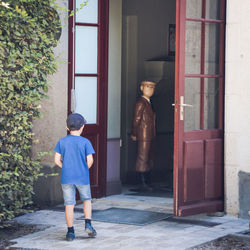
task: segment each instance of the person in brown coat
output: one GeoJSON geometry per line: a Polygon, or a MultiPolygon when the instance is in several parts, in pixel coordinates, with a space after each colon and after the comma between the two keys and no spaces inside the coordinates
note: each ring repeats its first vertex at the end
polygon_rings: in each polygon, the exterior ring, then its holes
{"type": "Polygon", "coordinates": [[[140,176],[141,186],[142,189],[151,189],[150,184],[150,172],[154,165],[154,139],[156,134],[155,123],[156,115],[152,107],[150,99],[154,92],[155,87],[156,83],[149,81],[142,81],[140,87],[141,92],[142,90],[142,96],[138,100],[135,105],[134,112],[134,116],[131,137],[132,140],[138,142],[137,148],[136,171],[140,176]]]}

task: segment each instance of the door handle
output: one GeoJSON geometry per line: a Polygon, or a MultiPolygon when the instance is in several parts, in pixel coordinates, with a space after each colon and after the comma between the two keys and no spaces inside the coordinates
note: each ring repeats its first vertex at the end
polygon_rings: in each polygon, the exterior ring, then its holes
{"type": "MultiPolygon", "coordinates": [[[[192,107],[194,106],[190,104],[186,104],[182,103],[183,104],[179,104],[180,106],[187,107],[192,107]]],[[[175,106],[177,104],[173,103],[172,106],[175,106]]]]}
{"type": "Polygon", "coordinates": [[[187,104],[180,104],[180,106],[187,107],[193,107],[193,105],[187,104]]]}
{"type": "MultiPolygon", "coordinates": [[[[189,104],[185,104],[184,101],[184,96],[181,96],[180,99],[180,105],[179,103],[180,109],[180,120],[184,120],[184,107],[193,107],[193,105],[189,104]]],[[[174,106],[178,104],[176,102],[176,104],[174,103],[171,105],[174,106]]],[[[176,110],[177,112],[177,109],[176,110]]]]}
{"type": "Polygon", "coordinates": [[[193,107],[193,105],[189,104],[185,104],[184,101],[184,96],[181,96],[180,99],[180,120],[184,120],[184,107],[193,107]]]}
{"type": "MultiPolygon", "coordinates": [[[[187,104],[179,104],[180,106],[189,107],[193,107],[193,105],[187,104]]],[[[175,106],[177,104],[173,103],[172,106],[175,106]]]]}

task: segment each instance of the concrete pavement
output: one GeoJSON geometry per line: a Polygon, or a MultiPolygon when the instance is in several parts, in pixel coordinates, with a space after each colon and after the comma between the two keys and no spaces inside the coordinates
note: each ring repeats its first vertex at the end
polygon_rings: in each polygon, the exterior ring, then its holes
{"type": "MultiPolygon", "coordinates": [[[[41,210],[34,213],[26,214],[15,219],[19,223],[48,225],[51,226],[45,230],[24,236],[13,240],[17,243],[10,247],[40,249],[97,249],[108,250],[112,249],[119,250],[161,249],[178,250],[185,249],[230,234],[246,230],[249,228],[248,221],[228,216],[218,217],[212,217],[204,214],[193,216],[185,217],[185,219],[191,219],[196,221],[215,222],[221,224],[211,227],[184,223],[180,223],[173,221],[164,220],[143,226],[110,223],[94,221],[92,223],[97,231],[97,238],[89,238],[84,231],[84,221],[75,219],[75,227],[76,239],[72,242],[65,241],[66,226],[63,212],[51,210],[41,210]]],[[[167,198],[136,196],[121,194],[93,200],[93,209],[101,210],[113,207],[129,208],[141,210],[145,210],[157,212],[172,213],[172,205],[173,199],[167,198]]],[[[75,218],[83,216],[78,210],[75,214],[75,218]]],[[[82,208],[81,203],[75,207],[82,208]]]]}

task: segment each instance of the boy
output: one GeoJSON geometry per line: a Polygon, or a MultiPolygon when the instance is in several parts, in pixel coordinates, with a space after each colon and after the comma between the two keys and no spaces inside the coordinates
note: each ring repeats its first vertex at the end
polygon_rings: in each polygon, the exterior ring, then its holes
{"type": "Polygon", "coordinates": [[[93,155],[95,152],[89,140],[80,136],[84,128],[86,121],[83,116],[77,113],[74,113],[69,115],[66,121],[68,127],[66,127],[70,134],[65,137],[60,139],[54,149],[55,153],[54,162],[62,169],[61,180],[61,184],[63,192],[66,222],[68,227],[68,231],[65,238],[69,241],[72,241],[75,237],[73,224],[74,218],[74,205],[76,204],[75,195],[76,188],[78,189],[81,201],[83,201],[83,206],[85,218],[85,232],[87,232],[90,237],[96,237],[96,232],[91,223],[92,208],[91,201],[91,194],[89,178],[89,169],[93,163],[93,155]]]}

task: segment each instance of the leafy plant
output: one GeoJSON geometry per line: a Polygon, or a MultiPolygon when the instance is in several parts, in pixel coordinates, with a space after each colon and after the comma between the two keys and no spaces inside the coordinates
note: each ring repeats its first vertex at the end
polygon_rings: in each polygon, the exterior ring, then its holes
{"type": "Polygon", "coordinates": [[[28,207],[32,204],[33,186],[34,182],[40,174],[42,153],[35,158],[32,157],[31,150],[34,135],[32,131],[33,125],[33,120],[41,117],[40,108],[40,100],[45,97],[48,90],[47,76],[56,72],[57,68],[57,63],[52,49],[57,45],[57,41],[61,29],[59,17],[55,8],[55,0],[8,0],[8,2],[0,2],[0,109],[0,223],[0,228],[4,221],[12,218],[16,215],[26,211],[28,207]]]}

